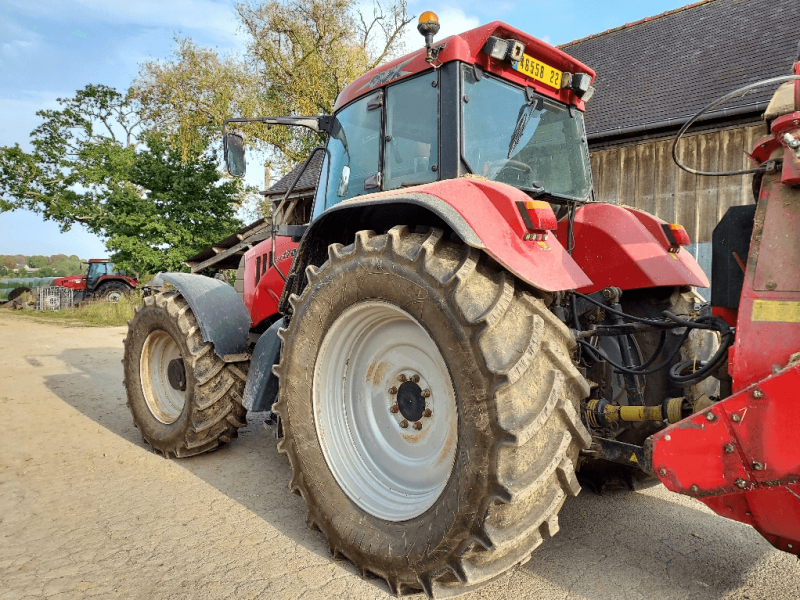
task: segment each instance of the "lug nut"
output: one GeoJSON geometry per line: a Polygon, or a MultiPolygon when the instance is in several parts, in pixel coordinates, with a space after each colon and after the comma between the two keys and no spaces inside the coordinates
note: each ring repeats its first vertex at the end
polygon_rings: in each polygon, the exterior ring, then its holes
{"type": "Polygon", "coordinates": [[[730,454],[734,452],[735,448],[733,444],[729,443],[724,446],[724,449],[725,453],[730,454]]]}
{"type": "Polygon", "coordinates": [[[432,416],[432,412],[431,409],[426,408],[423,412],[423,417],[429,418],[432,416]]]}
{"type": "Polygon", "coordinates": [[[401,374],[398,376],[398,380],[401,382],[406,382],[407,380],[407,378],[405,374],[401,374]]]}
{"type": "Polygon", "coordinates": [[[667,472],[665,468],[664,470],[663,468],[659,470],[659,474],[662,476],[666,476],[667,472]]]}
{"type": "Polygon", "coordinates": [[[400,423],[400,427],[405,429],[406,428],[407,428],[409,424],[407,420],[405,419],[403,419],[400,423]]]}
{"type": "Polygon", "coordinates": [[[423,398],[426,398],[430,397],[431,393],[429,389],[426,389],[422,390],[421,394],[423,398]]]}
{"type": "Polygon", "coordinates": [[[761,463],[757,461],[754,460],[752,463],[753,467],[754,470],[759,471],[764,470],[765,466],[761,463]]]}
{"type": "Polygon", "coordinates": [[[763,398],[763,392],[759,389],[755,389],[752,394],[754,398],[759,399],[763,398]]]}
{"type": "Polygon", "coordinates": [[[418,374],[414,374],[411,379],[412,382],[417,383],[420,381],[420,378],[418,374]]]}
{"type": "Polygon", "coordinates": [[[416,430],[421,430],[422,428],[422,423],[418,421],[413,424],[413,428],[416,430]]]}
{"type": "Polygon", "coordinates": [[[392,395],[394,395],[398,393],[398,391],[397,387],[394,387],[394,386],[389,389],[389,393],[392,395]]]}
{"type": "Polygon", "coordinates": [[[738,488],[742,489],[746,489],[747,485],[747,483],[742,479],[736,479],[735,484],[738,488]]]}
{"type": "Polygon", "coordinates": [[[741,421],[741,417],[738,413],[734,413],[731,417],[733,421],[738,423],[739,422],[741,421]]]}
{"type": "Polygon", "coordinates": [[[709,421],[713,421],[717,418],[716,417],[713,412],[708,412],[706,415],[706,419],[709,421]]]}
{"type": "Polygon", "coordinates": [[[396,413],[400,411],[399,410],[397,403],[390,408],[390,412],[392,413],[396,413]]]}
{"type": "Polygon", "coordinates": [[[695,494],[699,492],[699,488],[697,485],[693,485],[690,487],[690,491],[695,494]]]}

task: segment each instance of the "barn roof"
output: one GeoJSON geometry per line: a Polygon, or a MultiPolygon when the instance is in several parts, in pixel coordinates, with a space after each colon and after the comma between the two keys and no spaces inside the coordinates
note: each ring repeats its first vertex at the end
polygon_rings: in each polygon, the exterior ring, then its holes
{"type": "MultiPolygon", "coordinates": [[[[324,152],[317,152],[303,174],[298,181],[293,191],[296,192],[313,191],[316,187],[318,180],[322,161],[324,156],[324,152]]],[[[267,197],[272,197],[285,193],[304,163],[305,162],[301,162],[288,173],[268,189],[259,193],[267,197]]]]}
{"type": "MultiPolygon", "coordinates": [[[[763,79],[789,74],[800,41],[800,1],[792,0],[706,0],[565,44],[559,47],[596,70],[596,94],[587,105],[586,122],[590,141],[632,132],[633,128],[677,127],[707,104],[742,85],[763,79]]],[[[738,98],[721,107],[715,117],[728,117],[760,114],[774,91],[776,85],[738,98]]]]}

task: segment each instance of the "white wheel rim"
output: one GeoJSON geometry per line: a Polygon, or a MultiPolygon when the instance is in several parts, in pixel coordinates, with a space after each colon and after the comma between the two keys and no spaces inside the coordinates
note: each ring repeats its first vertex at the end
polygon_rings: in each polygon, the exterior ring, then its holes
{"type": "Polygon", "coordinates": [[[123,294],[119,291],[114,290],[114,291],[109,292],[106,297],[107,301],[114,302],[118,302],[120,299],[122,295],[123,294]]]}
{"type": "Polygon", "coordinates": [[[168,374],[168,366],[171,360],[181,357],[178,345],[168,333],[162,330],[157,330],[150,333],[144,343],[140,358],[140,375],[142,390],[146,403],[151,413],[156,419],[165,424],[174,423],[180,416],[184,408],[186,392],[173,388],[169,381],[168,374]]]}
{"type": "Polygon", "coordinates": [[[418,321],[399,307],[384,301],[365,301],[352,306],[339,316],[324,336],[315,368],[313,387],[313,404],[318,438],[326,461],[338,484],[352,501],[371,515],[389,521],[404,521],[421,515],[435,503],[448,482],[457,451],[458,431],[458,415],[454,390],[447,366],[435,342],[418,321]],[[421,429],[417,430],[411,422],[403,429],[400,424],[405,418],[402,412],[390,412],[398,397],[390,393],[391,388],[400,388],[400,375],[419,377],[418,388],[431,391],[424,404],[432,413],[420,419],[421,429]]]}

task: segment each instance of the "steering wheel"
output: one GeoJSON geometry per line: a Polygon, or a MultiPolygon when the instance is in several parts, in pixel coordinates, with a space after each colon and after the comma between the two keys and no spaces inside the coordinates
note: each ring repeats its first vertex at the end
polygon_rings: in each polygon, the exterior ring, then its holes
{"type": "Polygon", "coordinates": [[[489,163],[489,168],[492,169],[496,166],[500,169],[506,166],[510,166],[527,174],[532,173],[532,168],[525,163],[511,159],[499,159],[489,163]]]}
{"type": "Polygon", "coordinates": [[[500,160],[495,160],[488,163],[488,170],[490,174],[490,178],[496,177],[504,167],[509,167],[514,170],[529,174],[533,171],[530,166],[523,162],[510,159],[498,159],[500,160]]]}

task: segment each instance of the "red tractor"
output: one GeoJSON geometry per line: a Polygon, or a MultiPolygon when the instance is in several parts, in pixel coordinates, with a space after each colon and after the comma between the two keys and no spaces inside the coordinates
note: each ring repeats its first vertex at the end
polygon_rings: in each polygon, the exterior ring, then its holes
{"type": "Polygon", "coordinates": [[[118,302],[123,295],[127,295],[138,286],[138,280],[115,268],[115,266],[106,259],[89,259],[86,274],[56,278],[51,285],[74,290],[74,302],[92,298],[112,302],[118,302]]]}
{"type": "Polygon", "coordinates": [[[291,490],[305,499],[309,526],[324,533],[332,552],[349,558],[362,573],[383,577],[392,593],[456,594],[477,587],[531,558],[531,551],[559,530],[558,513],[566,497],[589,488],[664,482],[670,489],[697,497],[722,515],[751,524],[780,549],[800,553],[800,434],[793,423],[800,410],[794,397],[800,377],[800,288],[798,256],[800,92],[795,82],[790,102],[775,105],[771,132],[754,155],[763,178],[754,210],[725,220],[713,270],[726,284],[714,311],[699,310],[693,286],[708,287],[708,278],[684,247],[690,242],[684,229],[638,210],[594,201],[583,115],[595,72],[570,56],[500,21],[433,43],[439,24],[432,12],[419,19],[427,47],[366,73],[341,92],[332,116],[231,119],[222,127],[229,173],[244,175],[243,138],[225,130],[229,122],[303,126],[326,136],[293,181],[319,152],[324,158],[313,206],[299,206],[290,187],[273,212],[272,236],[245,254],[243,302],[231,286],[199,275],[165,274],[175,289],[147,298],[129,326],[124,359],[128,405],[145,441],[164,456],[185,457],[209,451],[235,438],[249,411],[273,411],[279,452],[292,464],[291,490]],[[729,257],[749,255],[743,274],[729,257]]]}

